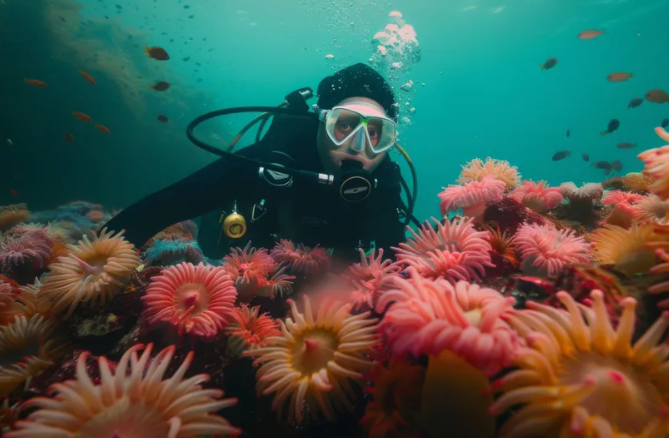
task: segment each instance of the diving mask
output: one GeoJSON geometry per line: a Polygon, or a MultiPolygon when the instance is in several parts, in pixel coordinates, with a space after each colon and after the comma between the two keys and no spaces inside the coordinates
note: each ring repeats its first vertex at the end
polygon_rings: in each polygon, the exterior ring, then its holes
{"type": "Polygon", "coordinates": [[[378,154],[389,149],[395,144],[397,135],[397,124],[376,107],[365,101],[348,103],[344,106],[336,106],[329,110],[322,110],[319,114],[319,120],[325,123],[327,133],[330,139],[336,146],[340,146],[352,139],[350,148],[358,152],[363,152],[366,144],[372,152],[378,154]]]}

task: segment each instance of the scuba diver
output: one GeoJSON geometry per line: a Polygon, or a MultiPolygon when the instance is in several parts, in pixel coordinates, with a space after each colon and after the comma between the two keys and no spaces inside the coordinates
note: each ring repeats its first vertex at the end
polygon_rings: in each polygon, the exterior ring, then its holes
{"type": "Polygon", "coordinates": [[[170,186],[148,196],[120,212],[105,225],[111,231],[125,230],[126,239],[138,247],[171,224],[200,217],[198,242],[205,255],[211,258],[220,258],[229,253],[231,247],[242,247],[250,240],[255,247],[272,247],[280,239],[289,239],[296,243],[333,249],[333,257],[359,261],[359,249],[384,248],[386,258],[392,254],[389,248],[403,241],[406,226],[413,217],[412,213],[416,179],[411,161],[397,142],[398,105],[391,87],[381,75],[369,66],[360,63],[345,68],[322,80],[317,90],[318,102],[311,109],[306,101],[313,93],[309,87],[290,93],[280,107],[243,107],[216,111],[201,116],[189,125],[187,135],[199,147],[223,157],[170,186]],[[257,111],[266,111],[252,123],[273,119],[265,135],[260,138],[261,126],[254,144],[232,153],[233,146],[251,125],[246,126],[225,152],[204,143],[193,136],[193,128],[203,121],[220,115],[257,111]],[[402,152],[413,170],[414,192],[410,193],[397,164],[390,159],[388,152],[394,146],[402,152]],[[402,187],[406,190],[407,206],[401,197],[402,187]]]}

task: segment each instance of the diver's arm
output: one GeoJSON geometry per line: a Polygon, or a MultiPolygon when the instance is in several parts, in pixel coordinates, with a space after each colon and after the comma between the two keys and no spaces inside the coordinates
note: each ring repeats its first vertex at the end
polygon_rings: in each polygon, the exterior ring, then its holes
{"type": "MultiPolygon", "coordinates": [[[[144,198],[123,210],[109,221],[105,226],[109,230],[118,231],[125,230],[125,239],[139,247],[156,234],[172,224],[203,215],[219,207],[232,196],[241,197],[255,189],[257,164],[250,161],[236,159],[228,157],[223,157],[185,178],[167,187],[144,198]]],[[[250,159],[260,157],[264,150],[259,142],[238,152],[250,159]]]]}

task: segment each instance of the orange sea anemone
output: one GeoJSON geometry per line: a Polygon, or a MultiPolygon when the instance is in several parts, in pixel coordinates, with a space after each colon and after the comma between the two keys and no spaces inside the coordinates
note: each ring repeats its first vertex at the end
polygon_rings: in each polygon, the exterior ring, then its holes
{"type": "Polygon", "coordinates": [[[438,357],[443,350],[451,351],[482,371],[490,375],[509,365],[519,345],[515,334],[499,316],[513,311],[514,298],[502,296],[498,291],[461,281],[454,285],[442,279],[432,280],[421,277],[415,269],[409,268],[409,279],[395,278],[391,280],[395,287],[383,293],[379,299],[376,310],[380,314],[390,305],[378,327],[394,355],[399,356],[410,353],[415,357],[426,354],[438,357]]]}
{"type": "Polygon", "coordinates": [[[554,187],[549,189],[547,181],[540,181],[536,183],[532,181],[524,180],[522,185],[511,192],[510,196],[516,199],[526,207],[540,213],[558,206],[562,202],[563,198],[560,188],[554,187]]]}
{"type": "Polygon", "coordinates": [[[529,310],[520,311],[506,317],[516,330],[526,338],[529,346],[519,351],[514,362],[519,369],[508,374],[493,385],[503,393],[489,410],[492,415],[498,415],[513,407],[522,405],[501,428],[500,435],[509,438],[558,437],[664,437],[669,427],[669,381],[666,345],[657,346],[669,324],[669,314],[665,313],[632,346],[636,301],[630,297],[622,300],[623,312],[616,330],[608,318],[601,291],[592,291],[592,308],[580,307],[567,292],[559,292],[557,296],[567,309],[566,311],[528,301],[529,310]]]}
{"type": "MultiPolygon", "coordinates": [[[[664,200],[669,199],[669,145],[661,147],[652,149],[645,151],[638,155],[639,159],[644,162],[644,168],[643,173],[650,176],[656,179],[647,189],[664,200]]],[[[669,134],[662,127],[657,127],[654,132],[663,140],[669,142],[669,134]]]]}
{"type": "Polygon", "coordinates": [[[279,321],[282,336],[269,338],[267,347],[246,351],[243,355],[256,357],[254,365],[263,364],[256,373],[258,393],[264,395],[275,393],[271,408],[278,411],[279,418],[283,418],[285,401],[290,397],[288,405],[288,420],[303,421],[303,404],[314,418],[319,410],[329,422],[335,420],[335,411],[344,408],[350,411],[354,408],[351,400],[355,397],[351,382],[362,383],[364,373],[368,373],[375,363],[368,357],[379,343],[376,331],[377,320],[369,318],[369,312],[351,316],[351,304],[323,301],[316,312],[312,311],[309,298],[304,295],[304,313],[300,312],[293,300],[288,300],[292,316],[283,321],[279,321]]]}
{"type": "Polygon", "coordinates": [[[230,318],[231,323],[226,329],[230,336],[227,346],[228,352],[232,353],[232,356],[237,357],[244,351],[248,349],[253,350],[267,346],[269,338],[281,336],[281,332],[279,331],[277,322],[266,313],[259,315],[260,306],[256,306],[251,308],[246,304],[241,304],[241,306],[233,308],[230,318]]]}
{"type": "Polygon", "coordinates": [[[60,339],[54,336],[55,332],[55,322],[45,320],[41,314],[28,318],[21,315],[15,317],[11,324],[0,326],[0,398],[6,396],[14,389],[40,374],[56,360],[62,356],[67,345],[60,339]]]}
{"type": "Polygon", "coordinates": [[[504,182],[508,190],[520,186],[520,175],[516,166],[511,167],[508,161],[492,159],[489,156],[484,163],[481,159],[477,158],[467,163],[462,169],[460,176],[457,182],[461,184],[473,181],[481,181],[487,175],[492,175],[497,179],[504,182]]]}
{"type": "Polygon", "coordinates": [[[332,255],[325,249],[317,246],[313,248],[308,247],[302,244],[296,244],[289,240],[281,239],[272,250],[270,253],[271,257],[279,263],[284,263],[289,266],[293,273],[302,274],[309,276],[314,276],[329,270],[332,255]]]}
{"type": "Polygon", "coordinates": [[[594,231],[591,236],[594,245],[593,254],[600,264],[613,265],[615,269],[627,275],[631,275],[646,272],[655,265],[656,260],[654,251],[648,248],[647,244],[652,241],[667,240],[656,235],[652,224],[643,224],[633,223],[629,229],[611,225],[607,225],[594,231]]]}
{"type": "Polygon", "coordinates": [[[411,228],[407,228],[412,235],[407,241],[399,244],[399,248],[393,247],[398,261],[413,267],[423,276],[431,278],[444,278],[454,283],[460,280],[480,280],[485,273],[485,266],[493,267],[490,254],[491,246],[487,239],[487,232],[476,231],[473,225],[473,219],[456,218],[451,221],[446,220],[442,223],[432,218],[436,226],[436,230],[430,226],[426,220],[417,233],[411,228]]]}
{"type": "Polygon", "coordinates": [[[0,231],[7,230],[16,225],[23,222],[28,222],[30,219],[30,213],[25,203],[16,204],[5,206],[0,206],[0,231]]]}
{"type": "Polygon", "coordinates": [[[40,294],[40,298],[48,301],[51,305],[52,312],[56,313],[68,308],[67,316],[71,315],[74,310],[80,302],[87,303],[91,306],[102,306],[122,289],[130,279],[132,273],[140,264],[140,260],[136,253],[134,246],[122,237],[123,231],[114,236],[112,232],[107,233],[105,228],[98,237],[95,233],[91,242],[86,235],[76,246],[70,245],[68,254],[50,265],[51,272],[44,278],[40,294]]]}
{"type": "Polygon", "coordinates": [[[0,326],[11,324],[16,316],[22,315],[29,318],[38,312],[37,296],[34,285],[15,287],[10,284],[0,280],[0,326]]]}
{"type": "Polygon", "coordinates": [[[154,324],[158,322],[166,322],[176,327],[180,333],[191,333],[198,336],[208,337],[216,335],[222,328],[228,325],[237,295],[232,279],[224,268],[201,263],[196,266],[190,263],[183,262],[179,264],[162,269],[160,275],[152,277],[145,294],[142,298],[146,305],[144,316],[149,324],[154,324]]]}
{"type": "Polygon", "coordinates": [[[39,407],[26,420],[18,421],[15,426],[16,430],[5,434],[6,438],[59,437],[131,437],[154,438],[194,438],[204,436],[237,436],[242,432],[215,413],[219,410],[237,404],[235,399],[218,400],[224,393],[217,389],[202,389],[201,384],[209,379],[205,373],[183,380],[194,353],[190,351],[172,377],[163,379],[176,348],[172,345],[159,353],[149,366],[152,344],[148,344],[139,358],[137,352],[144,347],[138,344],[126,351],[114,369],[103,356],[98,359],[100,378],[99,383],[94,383],[85,366],[89,352],[82,353],[77,360],[76,380],[53,384],[49,391],[57,393],[54,398],[36,397],[25,402],[25,407],[39,407]]]}
{"type": "Polygon", "coordinates": [[[464,216],[472,217],[477,221],[481,221],[485,209],[488,203],[492,203],[500,201],[504,195],[505,185],[502,181],[495,179],[494,175],[487,175],[479,181],[472,181],[462,185],[450,185],[437,195],[441,198],[440,206],[440,210],[443,217],[447,217],[449,212],[462,209],[464,216]]]}
{"type": "Polygon", "coordinates": [[[515,246],[513,242],[513,237],[508,236],[507,232],[502,232],[498,224],[495,229],[490,226],[485,227],[489,234],[488,235],[487,240],[491,243],[492,250],[510,262],[513,267],[517,267],[519,263],[516,257],[516,253],[515,246]]]}

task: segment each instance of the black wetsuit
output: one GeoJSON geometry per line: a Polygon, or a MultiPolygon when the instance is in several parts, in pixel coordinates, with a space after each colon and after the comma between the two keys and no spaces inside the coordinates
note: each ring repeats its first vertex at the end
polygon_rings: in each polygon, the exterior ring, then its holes
{"type": "MultiPolygon", "coordinates": [[[[230,247],[243,247],[250,239],[255,247],[272,247],[278,238],[285,238],[310,246],[318,245],[333,249],[337,258],[359,260],[358,246],[367,249],[373,240],[377,248],[384,248],[387,256],[392,254],[389,248],[404,240],[404,228],[400,216],[404,206],[398,188],[376,189],[367,200],[352,204],[342,201],[336,191],[314,183],[308,184],[297,180],[291,188],[278,188],[270,185],[258,175],[259,167],[256,163],[224,157],[170,186],[150,195],[120,212],[105,225],[108,229],[118,231],[124,229],[127,240],[139,247],[158,232],[175,223],[201,216],[198,240],[204,254],[211,258],[219,258],[229,252],[230,247]],[[236,201],[238,213],[246,218],[248,230],[245,236],[239,239],[221,239],[220,215],[223,210],[229,212],[236,201]],[[263,200],[266,213],[255,222],[251,222],[252,207],[263,200]]],[[[292,167],[315,172],[323,172],[316,146],[318,122],[312,119],[283,116],[275,118],[269,130],[259,142],[235,152],[240,155],[268,162],[288,164],[292,167]]],[[[372,175],[380,180],[399,181],[399,166],[387,157],[372,175]]]]}

